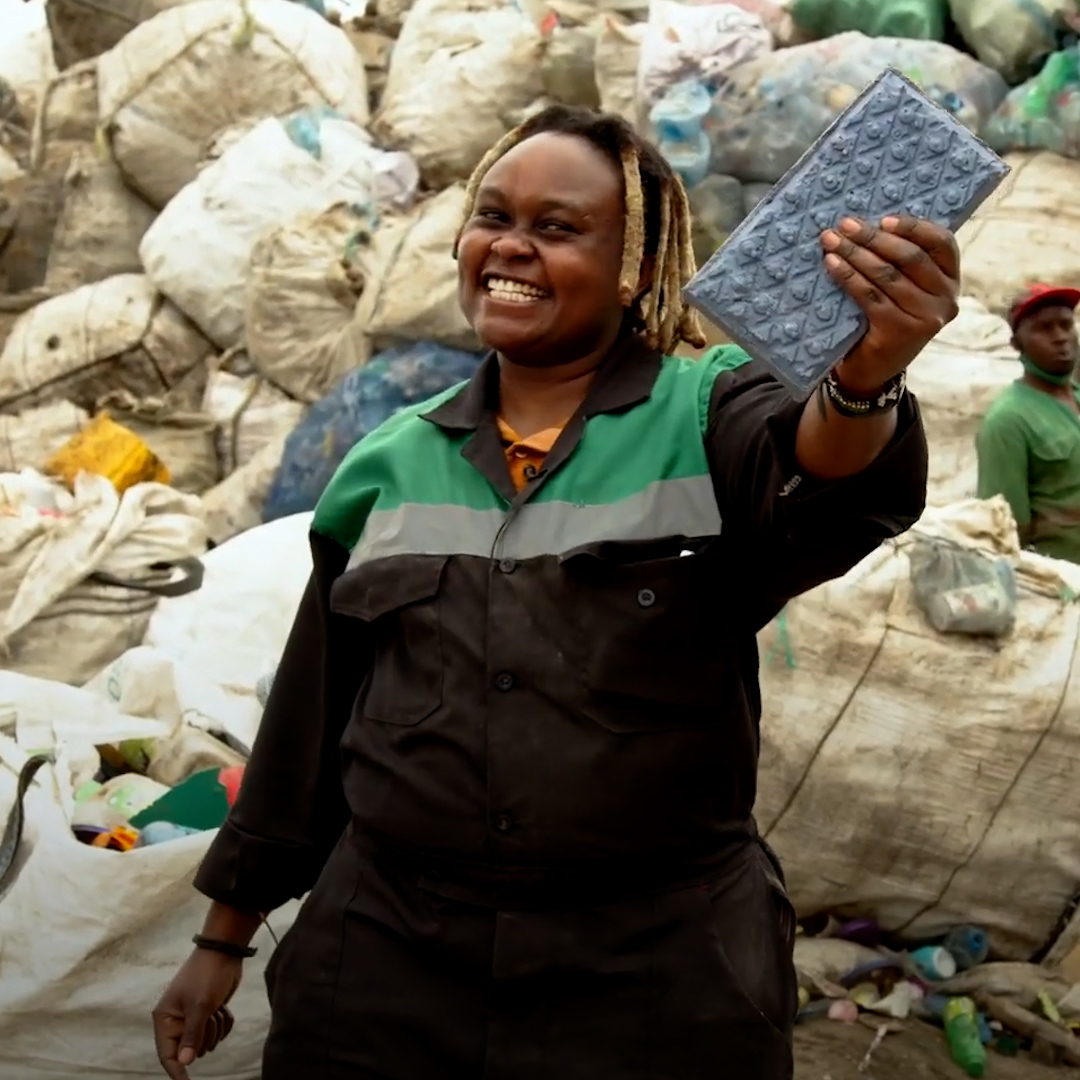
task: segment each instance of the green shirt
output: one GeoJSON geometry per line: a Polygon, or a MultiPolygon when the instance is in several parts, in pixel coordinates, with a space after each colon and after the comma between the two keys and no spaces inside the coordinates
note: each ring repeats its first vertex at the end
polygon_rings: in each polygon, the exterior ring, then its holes
{"type": "MultiPolygon", "coordinates": [[[[1008,501],[1025,540],[1041,554],[1080,563],[1080,416],[1055,398],[1020,379],[1004,390],[988,411],[977,438],[978,468],[978,494],[981,499],[1001,494],[1008,501]]],[[[1073,391],[1080,404],[1080,388],[1073,386],[1073,391]]]]}

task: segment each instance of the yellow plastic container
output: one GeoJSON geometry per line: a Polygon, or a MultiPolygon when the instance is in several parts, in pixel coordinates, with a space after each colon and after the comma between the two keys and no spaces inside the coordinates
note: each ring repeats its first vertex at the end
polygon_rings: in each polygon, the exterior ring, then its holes
{"type": "Polygon", "coordinates": [[[84,429],[74,436],[45,463],[44,471],[64,482],[69,489],[73,488],[76,476],[83,471],[103,476],[111,481],[120,493],[139,483],[146,482],[170,483],[170,474],[167,468],[135,433],[112,420],[107,412],[97,414],[84,429]]]}

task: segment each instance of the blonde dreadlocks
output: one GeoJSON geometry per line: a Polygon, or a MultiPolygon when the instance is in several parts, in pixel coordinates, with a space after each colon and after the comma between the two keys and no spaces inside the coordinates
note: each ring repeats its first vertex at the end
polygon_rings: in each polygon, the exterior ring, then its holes
{"type": "Polygon", "coordinates": [[[621,302],[632,314],[650,346],[670,354],[681,341],[699,348],[706,343],[697,315],[682,299],[682,289],[696,271],[691,236],[691,212],[683,184],[654,146],[640,137],[623,118],[585,108],[556,105],[543,110],[503,137],[487,152],[471,176],[465,193],[465,212],[458,239],[474,212],[479,187],[490,168],[512,148],[535,134],[551,132],[581,137],[600,149],[621,171],[624,186],[625,224],[619,290],[621,302]],[[644,261],[653,258],[652,282],[644,295],[638,296],[644,261]]]}

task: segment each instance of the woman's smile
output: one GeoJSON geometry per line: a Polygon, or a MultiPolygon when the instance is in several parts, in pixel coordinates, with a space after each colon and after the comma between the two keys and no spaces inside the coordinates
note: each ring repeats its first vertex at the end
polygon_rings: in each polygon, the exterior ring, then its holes
{"type": "Polygon", "coordinates": [[[531,306],[551,298],[550,292],[529,283],[507,277],[486,276],[481,286],[489,299],[501,303],[508,303],[517,306],[531,306]]]}

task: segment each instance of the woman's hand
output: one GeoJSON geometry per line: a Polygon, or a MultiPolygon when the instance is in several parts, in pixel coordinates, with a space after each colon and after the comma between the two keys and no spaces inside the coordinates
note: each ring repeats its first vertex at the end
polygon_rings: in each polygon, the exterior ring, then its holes
{"type": "Polygon", "coordinates": [[[835,371],[841,387],[855,396],[869,396],[909,366],[927,344],[958,314],[959,276],[959,253],[953,233],[928,221],[907,217],[886,217],[879,228],[855,219],[845,219],[837,229],[823,232],[821,242],[826,251],[825,262],[830,275],[858,303],[869,319],[869,330],[835,371]]]}
{"type": "Polygon", "coordinates": [[[243,961],[220,953],[196,948],[167,987],[152,1013],[157,1054],[165,1072],[174,1080],[188,1080],[187,1066],[216,1047],[232,1030],[233,1018],[226,1006],[240,985],[243,961]]]}

